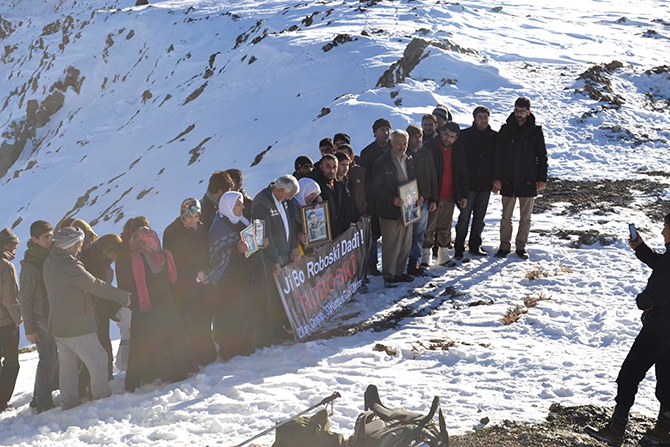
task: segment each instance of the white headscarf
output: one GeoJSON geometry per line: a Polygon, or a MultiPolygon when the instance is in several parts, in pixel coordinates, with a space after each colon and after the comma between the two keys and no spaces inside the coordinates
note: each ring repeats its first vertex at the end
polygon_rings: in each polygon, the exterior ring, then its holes
{"type": "Polygon", "coordinates": [[[230,191],[223,194],[220,199],[219,204],[219,213],[228,218],[232,224],[236,224],[241,221],[245,225],[249,225],[249,221],[243,216],[236,216],[233,211],[234,206],[238,200],[243,200],[242,197],[243,197],[241,193],[234,191],[230,191]]]}
{"type": "Polygon", "coordinates": [[[304,177],[299,180],[299,191],[294,196],[300,206],[306,206],[307,204],[305,199],[311,194],[316,192],[318,196],[321,192],[320,187],[316,181],[308,177],[304,177]]]}

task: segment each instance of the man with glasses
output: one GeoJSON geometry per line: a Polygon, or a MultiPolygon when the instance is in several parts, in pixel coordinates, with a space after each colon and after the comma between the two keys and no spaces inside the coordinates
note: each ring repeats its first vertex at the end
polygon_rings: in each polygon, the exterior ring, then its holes
{"type": "Polygon", "coordinates": [[[500,247],[495,257],[504,258],[511,252],[512,216],[518,198],[520,209],[520,221],[515,243],[517,256],[523,259],[528,259],[526,248],[531,222],[531,214],[533,209],[535,196],[546,187],[548,165],[546,148],[542,128],[536,124],[535,117],[530,110],[530,98],[520,97],[515,102],[514,111],[501,128],[498,136],[494,161],[493,182],[493,192],[502,194],[502,215],[500,229],[500,247]]]}

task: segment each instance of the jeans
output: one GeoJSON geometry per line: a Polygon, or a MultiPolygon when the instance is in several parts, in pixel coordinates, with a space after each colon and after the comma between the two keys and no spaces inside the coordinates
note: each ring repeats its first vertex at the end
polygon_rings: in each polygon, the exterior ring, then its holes
{"type": "Polygon", "coordinates": [[[426,230],[428,223],[429,214],[428,209],[429,205],[425,200],[421,207],[421,218],[413,224],[413,229],[412,244],[409,256],[409,266],[416,266],[421,258],[424,238],[424,234],[426,230]]]}
{"type": "Polygon", "coordinates": [[[463,252],[465,247],[465,241],[471,214],[472,216],[472,224],[469,241],[469,250],[474,251],[480,247],[482,242],[481,234],[485,226],[484,220],[486,213],[491,192],[489,191],[470,191],[468,195],[466,207],[460,210],[460,212],[456,227],[456,238],[454,246],[456,252],[463,252]]]}
{"type": "Polygon", "coordinates": [[[646,332],[644,327],[636,338],[626,358],[623,363],[616,381],[618,385],[614,415],[627,419],[629,411],[633,404],[639,383],[643,380],[648,370],[655,365],[656,381],[656,397],[660,403],[660,415],[670,410],[670,334],[658,334],[646,332]]]}
{"type": "Polygon", "coordinates": [[[37,319],[37,333],[40,341],[36,343],[39,359],[35,380],[34,391],[34,397],[38,411],[53,407],[52,391],[58,388],[58,366],[59,368],[56,340],[48,331],[48,320],[37,319]]]}
{"type": "Polygon", "coordinates": [[[18,352],[19,338],[19,328],[12,323],[6,326],[0,327],[0,358],[2,358],[2,363],[0,367],[0,411],[9,403],[14,390],[19,370],[18,352]]]}

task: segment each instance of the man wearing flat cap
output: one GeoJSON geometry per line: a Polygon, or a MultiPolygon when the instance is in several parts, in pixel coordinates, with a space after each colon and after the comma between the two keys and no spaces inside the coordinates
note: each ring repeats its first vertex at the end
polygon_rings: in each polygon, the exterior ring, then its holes
{"type": "Polygon", "coordinates": [[[19,242],[18,238],[10,228],[4,228],[0,233],[0,357],[2,361],[0,365],[0,412],[5,410],[13,393],[19,369],[18,353],[19,337],[19,326],[22,322],[20,306],[18,299],[18,285],[15,267],[11,262],[14,258],[19,242]]]}
{"type": "Polygon", "coordinates": [[[94,400],[112,395],[108,382],[108,357],[96,334],[97,327],[91,295],[116,302],[124,306],[130,306],[130,296],[128,292],[118,289],[91,275],[77,258],[84,241],[84,232],[80,229],[72,227],[65,227],[54,234],[53,248],[43,265],[43,276],[49,303],[49,332],[55,337],[58,348],[59,369],[59,383],[63,410],[79,406],[77,364],[80,359],[86,366],[90,374],[91,394],[94,400]]]}

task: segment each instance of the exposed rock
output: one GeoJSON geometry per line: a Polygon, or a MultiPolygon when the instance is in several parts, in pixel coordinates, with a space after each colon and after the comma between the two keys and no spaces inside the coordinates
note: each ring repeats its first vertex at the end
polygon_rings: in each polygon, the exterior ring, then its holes
{"type": "MultiPolygon", "coordinates": [[[[446,51],[452,51],[464,54],[478,55],[476,51],[462,47],[447,39],[440,41],[430,41],[419,38],[414,38],[405,48],[403,56],[388,69],[384,73],[377,82],[376,87],[383,87],[392,88],[398,83],[402,83],[410,74],[413,69],[424,59],[429,56],[430,52],[429,47],[433,46],[446,51]]],[[[447,83],[455,83],[455,80],[445,80],[444,86],[447,83]]]]}
{"type": "Polygon", "coordinates": [[[272,147],[272,145],[270,145],[264,150],[258,154],[256,156],[254,160],[251,164],[250,167],[253,167],[259,164],[264,156],[272,147]]]}
{"type": "Polygon", "coordinates": [[[580,75],[577,79],[586,81],[584,87],[577,88],[574,93],[579,93],[586,92],[593,99],[599,102],[605,102],[611,104],[615,108],[619,108],[625,101],[621,96],[614,93],[611,84],[609,77],[617,68],[623,67],[623,63],[615,60],[607,64],[593,66],[580,75]]]}
{"type": "Polygon", "coordinates": [[[335,47],[346,42],[349,42],[358,40],[358,38],[353,38],[348,34],[339,34],[334,38],[332,42],[325,45],[322,48],[324,52],[328,52],[329,51],[335,47]]]}

